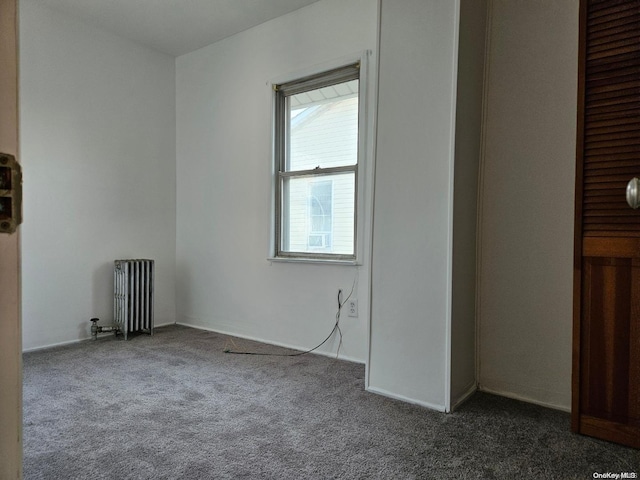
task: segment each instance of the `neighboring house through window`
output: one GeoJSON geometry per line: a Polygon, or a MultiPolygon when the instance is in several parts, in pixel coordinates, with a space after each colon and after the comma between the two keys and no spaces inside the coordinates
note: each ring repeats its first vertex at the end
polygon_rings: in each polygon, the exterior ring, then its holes
{"type": "Polygon", "coordinates": [[[275,104],[276,209],[276,257],[325,259],[330,260],[356,260],[356,218],[359,130],[359,64],[355,64],[274,86],[275,104]]]}
{"type": "Polygon", "coordinates": [[[309,250],[313,250],[320,252],[330,253],[332,249],[332,240],[333,180],[328,180],[324,181],[311,181],[309,184],[309,203],[308,246],[309,250]]]}

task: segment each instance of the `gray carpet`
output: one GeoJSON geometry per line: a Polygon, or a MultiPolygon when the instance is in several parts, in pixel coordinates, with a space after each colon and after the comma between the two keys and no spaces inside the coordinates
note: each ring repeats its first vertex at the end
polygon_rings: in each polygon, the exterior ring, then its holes
{"type": "MultiPolygon", "coordinates": [[[[479,392],[454,414],[443,414],[364,392],[364,366],[315,355],[295,357],[244,356],[223,353],[228,336],[176,326],[157,328],[155,336],[140,335],[126,342],[113,337],[24,354],[24,479],[449,479],[592,479],[594,473],[640,472],[640,451],[570,433],[568,414],[479,392]]],[[[260,351],[285,352],[280,348],[237,339],[238,347],[260,351]]]]}

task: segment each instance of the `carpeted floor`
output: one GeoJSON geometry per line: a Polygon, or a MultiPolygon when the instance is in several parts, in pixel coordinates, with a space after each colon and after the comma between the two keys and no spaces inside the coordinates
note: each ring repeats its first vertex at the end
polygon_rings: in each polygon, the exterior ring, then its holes
{"type": "MultiPolygon", "coordinates": [[[[223,353],[229,337],[173,325],[157,329],[154,336],[141,335],[126,342],[113,337],[24,354],[24,479],[445,479],[592,479],[596,473],[640,472],[640,451],[570,433],[568,414],[479,392],[454,414],[440,413],[364,392],[364,366],[315,355],[292,357],[244,356],[223,353]]],[[[284,352],[280,348],[237,339],[239,347],[259,351],[284,352]]]]}

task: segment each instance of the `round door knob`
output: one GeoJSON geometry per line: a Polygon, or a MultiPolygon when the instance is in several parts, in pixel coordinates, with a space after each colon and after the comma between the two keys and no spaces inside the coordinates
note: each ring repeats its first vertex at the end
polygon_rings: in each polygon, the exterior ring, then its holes
{"type": "Polygon", "coordinates": [[[629,181],[626,191],[626,198],[627,202],[631,208],[636,209],[640,207],[640,180],[636,177],[629,181]]]}

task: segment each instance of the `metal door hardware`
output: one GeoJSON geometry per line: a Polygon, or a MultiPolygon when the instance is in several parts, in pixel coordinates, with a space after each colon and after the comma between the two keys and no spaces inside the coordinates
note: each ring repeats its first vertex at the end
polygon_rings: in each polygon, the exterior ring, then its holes
{"type": "Polygon", "coordinates": [[[626,198],[627,202],[631,208],[636,209],[640,207],[640,181],[637,177],[630,180],[627,186],[626,193],[626,198]]]}
{"type": "Polygon", "coordinates": [[[12,154],[0,153],[0,233],[13,233],[22,222],[22,174],[20,165],[12,154]]]}

